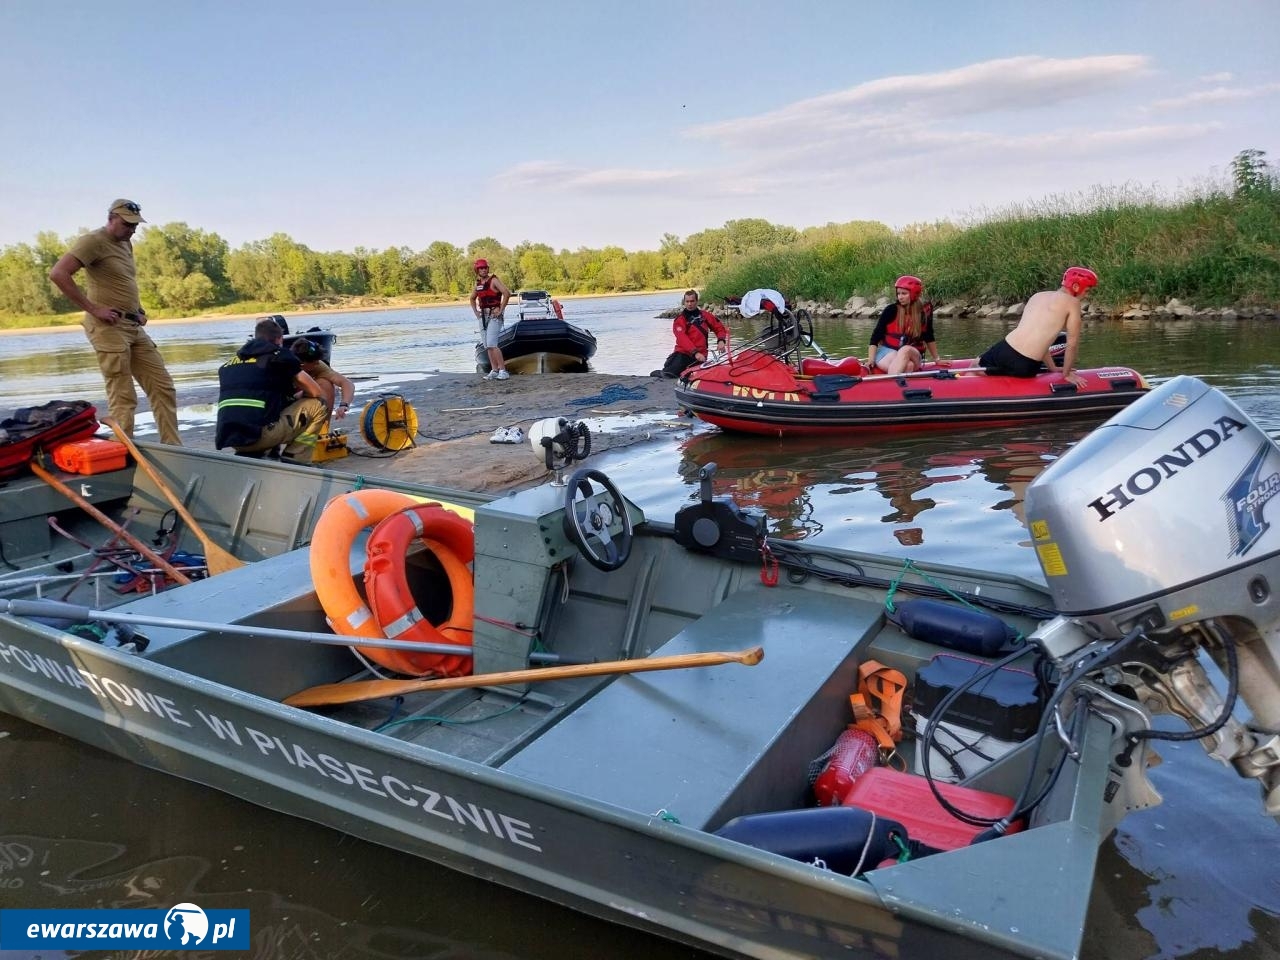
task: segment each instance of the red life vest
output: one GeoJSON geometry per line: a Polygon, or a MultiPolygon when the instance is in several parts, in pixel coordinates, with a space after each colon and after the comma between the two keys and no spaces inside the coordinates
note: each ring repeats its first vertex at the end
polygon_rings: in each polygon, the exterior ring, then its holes
{"type": "Polygon", "coordinates": [[[907,344],[922,350],[925,342],[924,335],[930,328],[932,316],[932,303],[922,306],[922,311],[920,335],[913,339],[908,338],[907,331],[899,327],[897,315],[886,325],[883,345],[896,350],[907,344]]]}
{"type": "Polygon", "coordinates": [[[483,310],[494,309],[500,306],[502,298],[501,293],[492,289],[491,284],[495,278],[490,276],[482,280],[477,280],[474,288],[478,306],[483,310]]]}
{"type": "Polygon", "coordinates": [[[898,325],[896,317],[886,327],[883,345],[895,350],[899,349],[903,346],[907,339],[905,331],[901,330],[898,325]]]}

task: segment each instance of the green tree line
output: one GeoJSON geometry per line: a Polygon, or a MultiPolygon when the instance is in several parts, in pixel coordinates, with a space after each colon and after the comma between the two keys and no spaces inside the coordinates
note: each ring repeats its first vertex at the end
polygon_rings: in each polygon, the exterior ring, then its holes
{"type": "MultiPolygon", "coordinates": [[[[221,236],[181,223],[148,226],[134,240],[142,304],[154,315],[182,316],[223,307],[250,310],[306,308],[355,297],[449,299],[468,296],[473,281],[472,260],[484,256],[508,286],[571,294],[699,287],[708,299],[722,299],[756,287],[776,287],[791,298],[843,303],[850,295],[886,296],[896,276],[907,272],[923,277],[932,297],[1012,302],[1056,283],[1064,265],[1086,263],[1101,275],[1100,302],[1178,298],[1204,306],[1234,303],[1280,304],[1280,181],[1261,150],[1248,149],[1230,161],[1230,179],[1175,198],[1131,186],[1102,188],[1009,209],[962,225],[943,221],[893,230],[877,221],[850,221],[799,230],[760,219],[739,219],[686,237],[665,234],[658,250],[629,252],[618,246],[555,251],[550,245],[528,242],[509,248],[488,236],[462,247],[438,240],[419,252],[406,247],[319,253],[281,233],[232,249],[221,236]]],[[[71,241],[43,231],[30,244],[19,243],[0,250],[0,319],[49,317],[74,310],[48,280],[49,271],[71,241]]]]}
{"type": "MultiPolygon", "coordinates": [[[[477,256],[488,259],[497,275],[513,288],[543,288],[555,293],[611,293],[692,285],[731,259],[798,242],[808,234],[858,236],[863,228],[858,224],[834,225],[803,232],[757,219],[742,219],[680,239],[666,234],[659,250],[630,252],[618,246],[557,251],[547,244],[527,242],[510,249],[491,237],[478,238],[464,248],[439,240],[419,252],[406,247],[346,252],[318,252],[282,233],[232,249],[221,236],[178,222],[144,227],[133,240],[142,305],[155,315],[184,315],[235,305],[301,307],[353,297],[448,299],[469,296],[475,277],[470,265],[477,256]]],[[[74,240],[43,231],[33,243],[19,243],[0,250],[0,316],[42,317],[65,313],[74,309],[48,280],[49,270],[74,240]]],[[[874,228],[887,234],[889,229],[877,223],[874,228]]]]}

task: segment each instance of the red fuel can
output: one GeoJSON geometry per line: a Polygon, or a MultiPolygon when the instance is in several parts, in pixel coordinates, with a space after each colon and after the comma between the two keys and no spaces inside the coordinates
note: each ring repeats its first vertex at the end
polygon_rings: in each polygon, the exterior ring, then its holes
{"type": "MultiPolygon", "coordinates": [[[[857,807],[897,821],[905,827],[910,838],[939,850],[952,850],[969,844],[985,827],[971,825],[955,818],[938,803],[925,778],[900,772],[886,767],[874,767],[857,778],[845,796],[844,805],[857,807]]],[[[949,802],[965,812],[984,817],[1001,818],[1013,811],[1014,801],[1008,797],[952,784],[938,783],[939,791],[949,802]]],[[[1021,821],[1015,821],[1006,832],[1013,833],[1022,830],[1021,821]]]]}

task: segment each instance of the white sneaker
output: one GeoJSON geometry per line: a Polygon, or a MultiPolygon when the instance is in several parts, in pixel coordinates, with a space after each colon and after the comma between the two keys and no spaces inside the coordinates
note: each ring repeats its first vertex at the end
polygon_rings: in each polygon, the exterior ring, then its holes
{"type": "Polygon", "coordinates": [[[499,378],[498,374],[501,372],[497,370],[492,370],[482,378],[485,380],[491,381],[499,378]]]}
{"type": "Polygon", "coordinates": [[[493,379],[500,380],[507,380],[510,376],[506,368],[496,371],[496,375],[493,379]]]}

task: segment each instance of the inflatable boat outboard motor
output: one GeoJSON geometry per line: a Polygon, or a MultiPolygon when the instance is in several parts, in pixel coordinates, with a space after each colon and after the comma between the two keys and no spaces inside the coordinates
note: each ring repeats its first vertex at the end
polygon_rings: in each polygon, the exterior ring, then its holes
{"type": "Polygon", "coordinates": [[[1025,518],[1059,617],[1042,625],[1031,638],[1053,659],[1064,679],[1075,680],[1092,708],[1123,722],[1131,751],[1118,757],[1116,769],[1144,767],[1136,752],[1151,739],[1172,737],[1149,729],[1148,714],[1166,711],[1183,717],[1193,730],[1171,738],[1199,739],[1212,756],[1261,783],[1266,813],[1280,818],[1280,527],[1270,521],[1279,520],[1280,448],[1226,396],[1197,379],[1181,375],[1161,385],[1102,425],[1046,470],[1027,490],[1025,518]],[[1196,656],[1204,650],[1227,676],[1228,689],[1220,694],[1196,656]],[[1253,713],[1246,722],[1231,713],[1237,693],[1253,713]]]}

